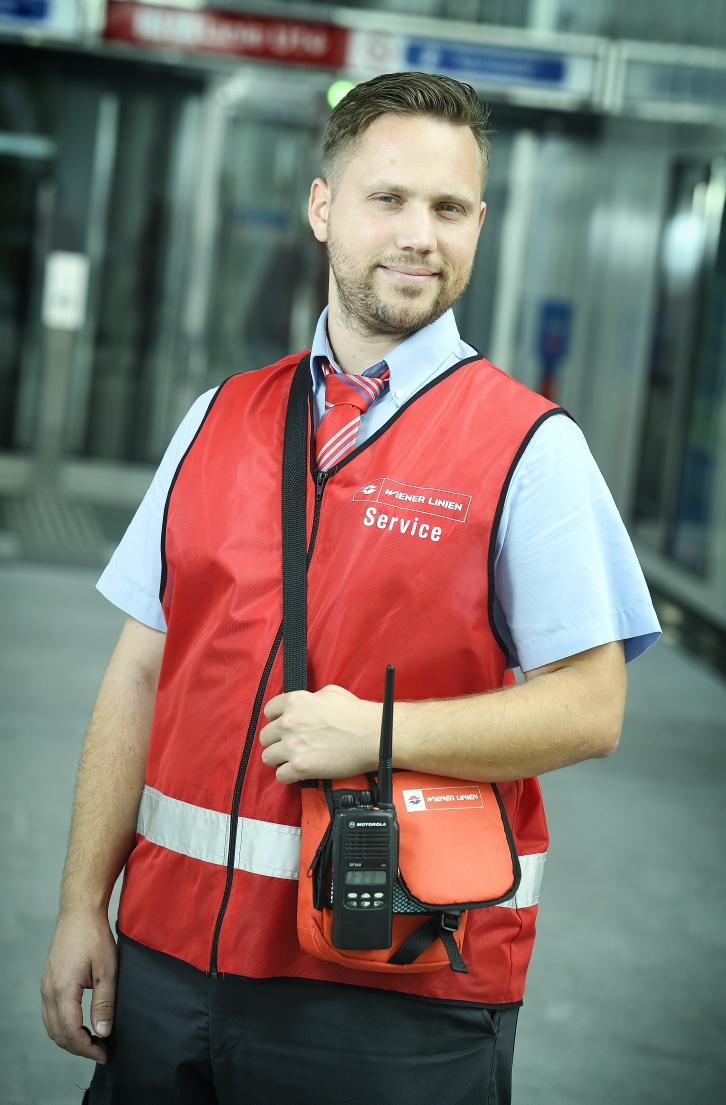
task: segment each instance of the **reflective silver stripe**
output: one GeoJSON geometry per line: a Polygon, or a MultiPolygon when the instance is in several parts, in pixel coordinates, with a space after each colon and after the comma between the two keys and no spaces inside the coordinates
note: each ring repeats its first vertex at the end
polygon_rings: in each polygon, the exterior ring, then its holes
{"type": "Polygon", "coordinates": [[[521,868],[521,881],[516,895],[508,901],[500,903],[501,907],[518,909],[538,905],[547,853],[543,853],[519,856],[519,860],[521,868]]]}
{"type": "MultiPolygon", "coordinates": [[[[151,842],[174,852],[207,862],[223,866],[227,863],[229,819],[228,815],[168,797],[153,788],[145,787],[140,805],[137,832],[151,842]]],[[[238,830],[235,854],[235,867],[252,873],[293,880],[298,878],[301,828],[242,817],[238,819],[238,830]]],[[[519,856],[522,873],[520,886],[515,897],[501,906],[509,908],[523,908],[538,904],[547,853],[519,856]]]]}
{"type": "MultiPolygon", "coordinates": [[[[152,843],[189,857],[224,866],[227,861],[229,819],[228,815],[171,798],[152,788],[144,787],[136,831],[152,843]]],[[[239,817],[235,854],[235,867],[252,873],[293,880],[298,878],[301,828],[239,817]]]]}

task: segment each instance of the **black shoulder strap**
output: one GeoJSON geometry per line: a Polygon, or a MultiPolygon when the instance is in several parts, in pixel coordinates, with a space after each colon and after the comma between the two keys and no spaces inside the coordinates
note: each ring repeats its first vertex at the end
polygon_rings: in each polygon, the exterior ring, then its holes
{"type": "Polygon", "coordinates": [[[310,388],[310,358],[307,354],[299,363],[294,374],[287,405],[284,437],[282,471],[282,576],[283,608],[283,684],[285,692],[307,688],[307,662],[306,645],[307,623],[306,611],[307,593],[306,501],[308,462],[308,399],[310,388]]]}

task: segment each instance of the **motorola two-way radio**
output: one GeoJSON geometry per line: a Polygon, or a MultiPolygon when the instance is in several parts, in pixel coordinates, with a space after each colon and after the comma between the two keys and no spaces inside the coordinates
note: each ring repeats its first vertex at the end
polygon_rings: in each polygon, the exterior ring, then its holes
{"type": "Polygon", "coordinates": [[[367,950],[391,948],[392,942],[393,890],[398,872],[399,828],[392,796],[392,740],[395,666],[389,664],[386,669],[378,774],[378,799],[374,807],[370,791],[362,791],[358,805],[352,794],[342,796],[334,817],[332,835],[332,943],[336,948],[367,950]]]}

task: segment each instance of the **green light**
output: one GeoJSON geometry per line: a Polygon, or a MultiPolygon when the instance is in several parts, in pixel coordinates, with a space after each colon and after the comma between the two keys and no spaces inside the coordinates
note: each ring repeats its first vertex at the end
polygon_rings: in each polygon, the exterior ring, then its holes
{"type": "Polygon", "coordinates": [[[355,87],[353,83],[347,80],[341,79],[332,83],[327,92],[327,99],[331,109],[334,109],[347,94],[355,87]]]}

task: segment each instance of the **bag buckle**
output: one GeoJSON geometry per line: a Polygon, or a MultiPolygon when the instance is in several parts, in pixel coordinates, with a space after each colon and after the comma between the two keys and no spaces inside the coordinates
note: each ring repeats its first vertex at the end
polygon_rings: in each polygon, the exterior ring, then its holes
{"type": "Polygon", "coordinates": [[[456,913],[450,913],[442,912],[440,915],[440,928],[445,931],[450,932],[457,932],[460,926],[460,914],[456,913]]]}

